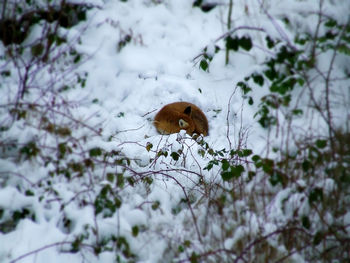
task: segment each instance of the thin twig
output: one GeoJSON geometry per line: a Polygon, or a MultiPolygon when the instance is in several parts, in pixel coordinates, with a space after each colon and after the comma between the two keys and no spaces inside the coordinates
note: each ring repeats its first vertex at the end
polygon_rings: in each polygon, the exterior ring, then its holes
{"type": "MultiPolygon", "coordinates": [[[[232,0],[230,0],[229,5],[228,15],[227,28],[229,30],[231,30],[231,22],[232,10],[233,4],[232,0]]],[[[229,49],[226,49],[226,53],[225,64],[228,65],[229,61],[229,49]]]]}
{"type": "Polygon", "coordinates": [[[234,28],[231,30],[230,30],[216,39],[214,42],[217,42],[222,39],[228,37],[228,36],[233,34],[237,31],[242,30],[251,30],[265,32],[265,29],[260,27],[246,26],[241,26],[234,28]]]}
{"type": "Polygon", "coordinates": [[[297,48],[293,45],[288,36],[284,31],[278,24],[275,19],[271,16],[267,10],[263,5],[263,3],[259,0],[258,1],[260,4],[260,6],[271,22],[281,37],[287,44],[292,50],[297,50],[297,48]]]}
{"type": "Polygon", "coordinates": [[[294,231],[292,230],[300,231],[304,233],[305,233],[305,230],[298,228],[283,228],[270,233],[260,238],[256,239],[248,244],[243,250],[240,254],[235,260],[234,263],[236,263],[240,261],[240,260],[244,260],[243,257],[244,255],[248,253],[249,249],[250,250],[256,245],[262,242],[275,235],[281,234],[287,232],[294,231]]]}
{"type": "Polygon", "coordinates": [[[325,90],[326,108],[328,123],[328,128],[331,147],[332,151],[332,156],[334,160],[335,157],[335,147],[333,138],[334,132],[332,121],[332,114],[330,106],[330,100],[329,96],[330,90],[330,79],[334,64],[336,56],[337,56],[338,48],[339,46],[346,28],[347,28],[347,25],[344,25],[341,32],[338,37],[338,40],[334,48],[331,60],[329,64],[329,68],[327,74],[325,85],[325,90]]]}
{"type": "Polygon", "coordinates": [[[50,248],[57,246],[69,244],[72,244],[72,242],[68,241],[63,241],[61,242],[57,242],[52,244],[46,245],[42,247],[29,252],[22,255],[10,261],[10,263],[14,263],[19,261],[24,258],[37,253],[50,248]]]}
{"type": "MultiPolygon", "coordinates": [[[[231,30],[230,30],[217,38],[217,39],[214,40],[214,44],[215,43],[233,34],[237,31],[242,30],[252,30],[264,32],[266,31],[263,28],[250,26],[240,26],[235,28],[234,28],[231,30]]],[[[194,61],[198,58],[204,55],[206,53],[204,52],[201,53],[193,58],[192,61],[194,61]]],[[[207,46],[202,49],[203,51],[207,46]]]]}
{"type": "Polygon", "coordinates": [[[230,125],[229,121],[230,109],[231,101],[234,94],[236,93],[238,86],[236,86],[229,99],[227,108],[226,123],[227,128],[226,131],[226,135],[229,145],[229,149],[232,149],[232,145],[229,135],[230,137],[230,125]]]}

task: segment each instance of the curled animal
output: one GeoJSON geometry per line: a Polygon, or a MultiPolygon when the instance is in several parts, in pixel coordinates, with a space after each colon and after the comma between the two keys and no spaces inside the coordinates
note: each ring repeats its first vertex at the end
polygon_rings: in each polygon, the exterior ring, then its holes
{"type": "Polygon", "coordinates": [[[154,124],[156,128],[159,133],[164,134],[178,133],[182,129],[186,130],[187,133],[192,136],[194,133],[199,134],[206,136],[208,135],[208,121],[204,113],[195,105],[191,103],[187,102],[176,102],[169,104],[165,105],[156,115],[154,120],[154,124]]]}

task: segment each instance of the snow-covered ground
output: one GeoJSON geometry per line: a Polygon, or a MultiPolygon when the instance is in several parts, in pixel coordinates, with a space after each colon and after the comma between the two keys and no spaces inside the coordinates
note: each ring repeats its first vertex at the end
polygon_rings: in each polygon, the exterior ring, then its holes
{"type": "MultiPolygon", "coordinates": [[[[245,185],[239,180],[233,184],[239,196],[233,197],[232,206],[216,214],[206,209],[211,196],[215,196],[215,202],[219,202],[218,194],[211,192],[210,185],[221,184],[226,188],[230,184],[222,181],[220,174],[221,165],[216,165],[209,171],[204,169],[214,157],[199,144],[183,132],[164,136],[158,134],[153,124],[154,115],[166,104],[177,101],[188,101],[200,107],[207,116],[209,123],[209,135],[204,139],[208,146],[216,151],[243,148],[252,149],[255,154],[266,154],[267,138],[275,137],[271,144],[279,145],[285,138],[277,133],[271,135],[259,125],[254,117],[258,105],[250,106],[235,84],[260,68],[269,52],[262,48],[266,36],[257,30],[240,30],[236,32],[240,37],[247,33],[253,38],[253,49],[249,52],[242,50],[230,54],[229,64],[225,65],[224,41],[218,39],[227,32],[228,1],[217,1],[219,5],[208,13],[193,7],[191,0],[143,1],[138,0],[116,1],[88,1],[95,6],[87,12],[87,20],[64,32],[76,50],[83,55],[83,63],[60,76],[60,81],[79,75],[87,77],[85,86],[71,89],[55,98],[57,103],[67,101],[74,102],[66,113],[90,127],[72,129],[72,138],[82,138],[94,129],[101,130],[100,136],[92,135],[77,142],[60,138],[45,137],[46,130],[38,131],[39,124],[20,120],[9,130],[2,132],[2,139],[7,142],[12,138],[20,145],[37,139],[47,155],[60,143],[74,152],[66,162],[88,160],[88,151],[98,147],[107,152],[118,152],[105,158],[112,165],[102,165],[86,170],[81,176],[74,174],[69,177],[53,175],[60,164],[45,163],[44,159],[12,160],[10,151],[0,155],[0,223],[14,217],[14,211],[22,211],[13,230],[0,232],[0,262],[173,262],[189,260],[193,251],[207,253],[209,262],[215,262],[215,255],[210,259],[210,251],[237,249],[247,236],[251,237],[273,233],[288,217],[279,205],[296,190],[291,187],[280,191],[268,205],[251,197],[251,192],[271,194],[278,191],[267,183],[257,184],[263,177],[245,185]],[[216,44],[223,50],[213,56],[207,73],[199,67],[199,56],[205,47],[213,49],[216,44]],[[122,203],[114,210],[106,205],[101,213],[96,213],[96,203],[99,195],[104,203],[106,197],[116,204],[118,200],[122,203]],[[138,178],[134,182],[126,181],[115,183],[119,175],[138,178]],[[78,243],[79,253],[71,248],[74,242],[78,243]],[[119,43],[127,37],[130,41],[123,46],[119,43]],[[94,254],[99,245],[106,250],[94,254]],[[179,153],[178,159],[169,155],[173,152],[179,153]],[[160,151],[169,152],[167,156],[160,155],[160,151]]],[[[271,36],[293,40],[294,35],[283,22],[285,15],[289,15],[291,23],[303,21],[300,30],[313,30],[316,17],[303,17],[303,11],[318,10],[317,1],[233,0],[232,28],[243,26],[262,28],[271,36]]],[[[2,106],[10,102],[17,94],[18,79],[14,78],[0,87],[0,99],[2,106]]],[[[295,211],[296,207],[306,213],[311,209],[301,193],[286,204],[288,211],[295,211]]],[[[329,14],[345,13],[349,5],[345,0],[333,5],[327,1],[324,8],[329,14]]],[[[52,93],[44,93],[39,89],[29,95],[27,100],[33,103],[53,100],[52,93]]],[[[271,238],[269,244],[281,258],[288,253],[286,247],[277,245],[279,240],[271,238]]],[[[264,86],[252,94],[256,103],[268,88],[264,86]]],[[[221,258],[230,263],[242,252],[228,253],[221,258]]],[[[41,80],[35,79],[36,86],[53,80],[44,72],[41,80]]],[[[302,255],[293,252],[289,260],[303,263],[302,255]]],[[[326,189],[333,191],[335,181],[328,181],[326,189]]],[[[65,123],[61,114],[53,122],[57,124],[65,123]]],[[[350,211],[343,216],[344,222],[350,223],[350,211]]],[[[28,38],[27,43],[36,38],[35,29],[28,38]]],[[[2,118],[2,127],[10,121],[2,118]]],[[[0,46],[1,57],[6,47],[0,46]]],[[[317,123],[313,125],[317,129],[323,125],[317,123]]],[[[215,188],[219,192],[223,189],[215,188]]]]}

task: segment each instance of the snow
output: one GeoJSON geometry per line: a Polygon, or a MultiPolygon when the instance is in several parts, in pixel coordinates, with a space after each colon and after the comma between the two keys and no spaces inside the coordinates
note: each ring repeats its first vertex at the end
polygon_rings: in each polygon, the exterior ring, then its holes
{"type": "MultiPolygon", "coordinates": [[[[225,51],[215,54],[215,44],[223,47],[224,41],[215,41],[226,32],[227,1],[223,1],[210,12],[204,13],[198,8],[193,8],[190,0],[142,1],[88,1],[96,7],[88,11],[88,20],[70,29],[60,31],[85,58],[79,66],[70,68],[62,62],[63,76],[56,84],[44,70],[33,83],[44,86],[50,83],[59,87],[70,76],[86,76],[86,87],[72,89],[56,98],[57,106],[71,99],[73,106],[69,111],[76,120],[87,125],[88,129],[72,129],[73,138],[82,138],[89,132],[95,133],[81,144],[64,139],[56,139],[37,132],[42,120],[29,124],[24,120],[19,120],[2,135],[22,146],[32,141],[42,143],[44,151],[32,160],[15,161],[17,148],[0,153],[0,211],[5,211],[0,217],[0,224],[13,220],[13,212],[29,208],[34,218],[21,218],[15,228],[7,233],[0,231],[0,262],[107,262],[116,262],[116,253],[107,250],[95,255],[91,244],[114,244],[110,237],[119,236],[126,239],[132,252],[137,252],[137,262],[161,262],[185,259],[185,254],[178,253],[178,245],[190,239],[192,248],[204,252],[216,247],[216,240],[222,248],[235,251],[240,244],[261,233],[268,235],[274,232],[291,218],[309,215],[311,209],[307,195],[295,188],[273,189],[258,174],[250,184],[246,174],[237,180],[237,196],[225,201],[233,203],[234,211],[224,208],[219,217],[205,205],[202,197],[215,196],[227,186],[220,176],[220,166],[204,172],[204,168],[213,157],[206,153],[203,159],[198,152],[203,148],[182,130],[179,134],[159,135],[153,125],[154,115],[166,104],[177,101],[191,102],[201,108],[209,120],[209,136],[204,139],[211,148],[218,150],[241,147],[255,150],[254,154],[267,154],[266,139],[274,136],[271,146],[278,146],[287,138],[275,131],[272,135],[258,125],[254,116],[257,108],[248,106],[236,84],[250,74],[260,69],[267,53],[260,49],[266,35],[248,31],[254,40],[254,49],[249,53],[240,51],[230,55],[230,63],[225,65],[225,51]],[[64,168],[61,163],[45,162],[46,154],[53,152],[58,143],[65,143],[75,155],[68,157],[71,163],[89,159],[89,149],[100,148],[108,152],[116,151],[131,162],[127,167],[115,164],[107,167],[95,167],[81,175],[76,171],[68,176],[62,172],[59,176],[49,174],[64,168]],[[117,189],[108,199],[122,197],[122,204],[109,218],[97,213],[93,205],[96,197],[105,185],[117,189]],[[108,173],[122,174],[125,178],[134,176],[139,179],[133,186],[117,187],[116,180],[109,182],[108,173]],[[203,72],[199,67],[198,57],[206,46],[208,55],[213,56],[208,72],[203,72]],[[208,244],[200,243],[196,227],[212,224],[207,237],[208,244]],[[277,193],[268,203],[254,200],[251,192],[264,194],[266,190],[266,195],[277,193]],[[83,238],[80,253],[72,253],[71,242],[83,238]],[[210,193],[209,184],[224,186],[216,193],[210,193]],[[132,39],[122,47],[118,46],[127,35],[132,39]],[[180,153],[178,160],[171,159],[171,152],[180,153]],[[132,232],[135,226],[140,227],[137,236],[132,232]],[[157,156],[162,149],[169,156],[157,156]],[[36,195],[26,194],[25,190],[32,190],[36,195]],[[152,184],[147,185],[147,179],[153,179],[152,184]],[[203,178],[209,185],[200,184],[203,178]],[[151,207],[159,201],[159,207],[151,207]],[[228,217],[232,222],[225,222],[228,217]]],[[[281,20],[288,13],[291,23],[300,24],[300,31],[313,31],[317,16],[304,17],[303,14],[313,12],[317,6],[313,0],[305,1],[278,0],[262,1],[267,11],[277,20],[271,21],[260,7],[260,1],[241,1],[234,1],[233,26],[263,27],[270,36],[293,40],[294,34],[281,20]]],[[[0,85],[0,101],[2,106],[15,97],[19,80],[14,77],[0,85]]],[[[331,196],[338,189],[335,180],[327,178],[314,185],[323,189],[325,195],[331,196]]],[[[53,98],[51,93],[42,94],[37,90],[28,96],[35,102],[51,104],[53,98]]],[[[322,10],[332,17],[348,7],[345,0],[339,6],[333,6],[327,2],[322,10]]],[[[324,120],[313,118],[312,131],[327,132],[324,120]]],[[[320,56],[320,71],[326,71],[331,54],[329,50],[320,56]]],[[[32,43],[43,30],[43,25],[37,25],[24,44],[32,43]]],[[[269,240],[269,245],[281,253],[286,251],[286,247],[280,246],[276,237],[269,240]]],[[[341,217],[349,234],[350,211],[341,217]]],[[[265,93],[266,85],[254,93],[256,103],[265,93]]],[[[292,262],[304,262],[304,258],[296,252],[291,257],[292,262]]],[[[350,113],[336,115],[337,123],[345,122],[350,113]]],[[[327,212],[324,219],[332,225],[337,218],[327,212]]],[[[55,117],[51,122],[66,125],[64,116],[55,117]]],[[[297,126],[307,130],[308,120],[301,119],[297,126]]],[[[295,184],[306,189],[308,182],[299,179],[295,184]]],[[[109,156],[104,159],[117,164],[118,158],[109,156]]],[[[245,35],[247,31],[237,31],[238,36],[245,35]]],[[[0,50],[3,57],[5,48],[1,43],[0,50]]],[[[10,121],[1,118],[1,126],[10,121]]],[[[324,95],[316,93],[317,99],[324,95]]],[[[349,85],[345,80],[342,87],[349,85]]],[[[88,164],[80,163],[85,169],[88,164]]],[[[340,21],[346,17],[337,16],[340,21]]],[[[281,115],[281,123],[286,119],[281,115]]]]}
{"type": "Polygon", "coordinates": [[[11,187],[7,187],[3,188],[0,194],[0,206],[6,209],[10,209],[17,210],[30,205],[32,204],[32,197],[26,197],[22,194],[18,192],[15,188],[11,187]]]}

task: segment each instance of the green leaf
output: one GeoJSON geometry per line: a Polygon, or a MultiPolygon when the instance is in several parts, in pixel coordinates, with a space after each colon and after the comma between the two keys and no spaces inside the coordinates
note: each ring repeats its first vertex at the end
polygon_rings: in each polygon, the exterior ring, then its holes
{"type": "Polygon", "coordinates": [[[299,85],[300,86],[302,87],[304,85],[305,81],[304,79],[300,78],[299,79],[298,77],[297,82],[299,85]]]}
{"type": "Polygon", "coordinates": [[[190,257],[190,262],[193,263],[198,263],[199,261],[198,260],[199,258],[195,252],[192,252],[191,256],[190,257]]]}
{"type": "Polygon", "coordinates": [[[238,88],[239,86],[243,92],[244,96],[245,95],[251,91],[252,90],[248,85],[247,83],[240,81],[242,82],[238,82],[237,84],[238,88]]]}
{"type": "Polygon", "coordinates": [[[276,172],[273,172],[269,179],[270,183],[274,186],[275,186],[279,183],[283,186],[284,184],[283,179],[283,175],[281,173],[274,171],[276,172]]]}
{"type": "Polygon", "coordinates": [[[208,163],[208,165],[203,169],[206,170],[210,171],[212,169],[213,165],[213,163],[208,163]]]}
{"type": "Polygon", "coordinates": [[[252,77],[253,77],[253,81],[257,84],[261,86],[263,86],[264,82],[264,79],[262,75],[258,74],[253,74],[252,77]]]}
{"type": "Polygon", "coordinates": [[[293,111],[292,109],[292,114],[296,116],[301,116],[303,113],[304,112],[300,109],[294,109],[293,111]]]}
{"type": "Polygon", "coordinates": [[[66,153],[67,151],[67,147],[66,143],[60,143],[59,145],[58,143],[59,158],[62,159],[66,153]]]}
{"type": "Polygon", "coordinates": [[[119,209],[122,203],[121,200],[116,197],[112,198],[111,198],[113,195],[113,191],[110,185],[105,185],[101,190],[99,194],[96,198],[94,204],[95,211],[95,215],[100,214],[98,213],[104,212],[103,215],[105,217],[111,217],[118,207],[119,209]]]}
{"type": "Polygon", "coordinates": [[[137,226],[133,226],[132,229],[132,235],[135,237],[137,237],[139,233],[139,227],[137,226]]]}
{"type": "Polygon", "coordinates": [[[147,141],[146,148],[146,149],[148,152],[152,149],[153,145],[152,143],[148,142],[147,141]]]}
{"type": "Polygon", "coordinates": [[[164,150],[160,150],[157,154],[158,157],[162,156],[167,157],[168,156],[168,152],[164,150]]]}
{"type": "Polygon", "coordinates": [[[204,71],[208,71],[209,66],[208,62],[204,59],[202,59],[200,63],[200,68],[204,71]]]}
{"type": "Polygon", "coordinates": [[[264,75],[270,80],[272,81],[276,79],[278,76],[278,74],[276,70],[275,69],[275,65],[276,61],[275,60],[271,60],[266,63],[266,64],[268,67],[268,69],[264,71],[264,75]]]}
{"type": "Polygon", "coordinates": [[[71,248],[70,252],[76,253],[77,252],[80,250],[81,242],[82,244],[82,238],[84,237],[80,236],[82,237],[76,237],[76,238],[71,244],[71,248]]]}
{"type": "Polygon", "coordinates": [[[347,171],[348,168],[346,167],[342,167],[343,169],[343,173],[341,177],[340,178],[340,182],[341,182],[347,185],[350,185],[350,174],[348,172],[344,172],[347,171]]]}
{"type": "Polygon", "coordinates": [[[41,43],[38,44],[31,47],[31,52],[34,57],[40,56],[43,53],[44,49],[44,45],[41,43]]]}
{"type": "Polygon", "coordinates": [[[135,179],[131,176],[129,177],[126,178],[126,179],[130,186],[134,187],[135,185],[135,179]]]}
{"type": "Polygon", "coordinates": [[[107,173],[106,178],[107,178],[107,182],[108,181],[112,183],[113,183],[115,176],[113,173],[107,173]]]}
{"type": "Polygon", "coordinates": [[[242,37],[239,41],[239,46],[246,50],[247,51],[249,51],[252,47],[252,45],[253,47],[252,42],[250,37],[242,37]]]}
{"type": "Polygon", "coordinates": [[[320,188],[317,187],[315,188],[310,192],[309,199],[309,203],[318,202],[323,200],[323,190],[320,188]]]}
{"type": "Polygon", "coordinates": [[[344,54],[350,56],[350,47],[345,44],[342,44],[338,46],[338,50],[339,52],[344,54]]]}
{"type": "Polygon", "coordinates": [[[256,175],[256,172],[252,171],[248,171],[248,177],[250,181],[253,177],[257,176],[256,175]]]}
{"type": "Polygon", "coordinates": [[[256,162],[260,160],[262,158],[258,155],[254,155],[252,158],[253,161],[256,162]]]}
{"type": "Polygon", "coordinates": [[[153,179],[150,177],[145,177],[141,180],[144,182],[149,185],[151,185],[153,183],[153,179]]]}
{"type": "Polygon", "coordinates": [[[210,61],[214,58],[213,57],[206,53],[205,54],[204,52],[203,57],[209,61],[210,61]]]}
{"type": "Polygon", "coordinates": [[[119,198],[115,197],[117,198],[114,198],[114,203],[113,210],[114,212],[116,207],[117,208],[119,209],[121,207],[122,203],[122,202],[119,198]]]}
{"type": "Polygon", "coordinates": [[[252,150],[250,149],[244,149],[242,150],[242,154],[245,158],[246,157],[252,154],[252,150]]]}
{"type": "Polygon", "coordinates": [[[32,141],[28,143],[20,149],[20,153],[24,155],[26,159],[31,159],[31,158],[36,156],[40,153],[40,149],[37,146],[34,141],[32,141]]]}
{"type": "Polygon", "coordinates": [[[103,153],[102,152],[101,148],[95,147],[97,148],[94,148],[90,149],[89,153],[90,157],[94,157],[99,156],[103,153]]]}
{"type": "Polygon", "coordinates": [[[178,161],[179,157],[179,154],[177,152],[173,152],[169,155],[174,159],[172,160],[178,161]]]}
{"type": "Polygon", "coordinates": [[[320,231],[318,231],[315,235],[314,237],[313,244],[316,246],[320,244],[323,239],[323,235],[324,236],[322,232],[320,231]]]}
{"type": "Polygon", "coordinates": [[[325,40],[334,40],[337,35],[338,34],[333,33],[335,32],[329,31],[325,34],[325,37],[324,35],[325,40]]]}
{"type": "Polygon", "coordinates": [[[329,19],[325,24],[326,27],[333,27],[337,25],[337,22],[333,19],[329,19]]]}
{"type": "Polygon", "coordinates": [[[213,165],[218,165],[218,163],[219,165],[218,160],[213,160],[209,161],[208,165],[203,169],[206,170],[210,171],[212,169],[213,165]]]}
{"type": "Polygon", "coordinates": [[[262,167],[264,172],[268,174],[272,175],[274,170],[274,161],[270,159],[263,159],[262,162],[263,163],[262,167]]]}
{"type": "Polygon", "coordinates": [[[81,56],[82,55],[79,54],[75,55],[73,62],[75,64],[76,64],[81,60],[81,56]]]}
{"type": "Polygon", "coordinates": [[[124,186],[124,177],[123,173],[118,173],[117,176],[117,186],[121,188],[124,186]]]}
{"type": "Polygon", "coordinates": [[[231,171],[224,171],[226,172],[221,172],[221,176],[223,180],[224,181],[228,181],[232,179],[234,177],[231,171]]]}
{"type": "Polygon", "coordinates": [[[230,36],[229,36],[225,38],[226,45],[226,49],[231,50],[238,51],[239,47],[239,39],[237,37],[233,38],[230,36]]]}
{"type": "Polygon", "coordinates": [[[249,97],[248,99],[248,103],[249,105],[253,105],[254,102],[252,97],[249,97]]]}
{"type": "MultiPolygon", "coordinates": [[[[258,112],[258,115],[261,115],[260,119],[258,121],[260,125],[264,128],[267,128],[273,125],[276,125],[277,121],[276,117],[269,115],[269,111],[267,109],[267,113],[266,111],[265,113],[263,108],[263,111],[258,112]]],[[[268,108],[265,106],[264,108],[266,109],[268,108]]]]}
{"type": "Polygon", "coordinates": [[[231,158],[232,157],[237,154],[237,150],[231,150],[230,153],[231,158]]]}
{"type": "Polygon", "coordinates": [[[7,70],[3,70],[5,71],[1,71],[0,75],[3,77],[7,77],[11,76],[11,71],[7,70]]]}
{"type": "Polygon", "coordinates": [[[124,117],[125,115],[125,113],[123,112],[119,112],[117,115],[118,118],[124,117]]]}
{"type": "Polygon", "coordinates": [[[282,102],[283,106],[288,107],[290,103],[291,99],[291,95],[289,94],[284,96],[283,97],[283,104],[282,102]]]}
{"type": "Polygon", "coordinates": [[[86,11],[79,11],[81,12],[77,12],[77,17],[79,21],[85,21],[86,19],[86,11]]]}
{"type": "Polygon", "coordinates": [[[70,136],[72,131],[71,132],[70,128],[66,127],[56,127],[55,132],[57,134],[63,137],[65,137],[70,136]]]}
{"type": "Polygon", "coordinates": [[[154,203],[153,201],[152,207],[151,205],[152,210],[157,210],[159,208],[160,204],[160,202],[159,201],[155,201],[154,203]]]}
{"type": "Polygon", "coordinates": [[[294,42],[301,45],[305,45],[309,40],[310,42],[310,40],[308,36],[304,36],[296,35],[295,40],[294,38],[294,42]]]}
{"type": "Polygon", "coordinates": [[[244,171],[245,170],[243,166],[242,165],[239,165],[235,166],[231,166],[231,171],[233,175],[233,176],[237,178],[241,176],[241,175],[244,171]]]}
{"type": "Polygon", "coordinates": [[[220,162],[222,162],[222,170],[224,171],[228,170],[229,166],[230,168],[230,163],[225,159],[224,159],[220,162]]]}
{"type": "Polygon", "coordinates": [[[28,196],[34,196],[34,192],[28,189],[28,190],[25,191],[25,195],[28,196]]]}
{"type": "Polygon", "coordinates": [[[274,41],[268,36],[267,35],[265,39],[267,43],[267,47],[270,49],[274,47],[275,45],[274,41]]]}
{"type": "Polygon", "coordinates": [[[199,148],[198,153],[201,157],[204,157],[205,155],[205,150],[201,149],[200,150],[199,148]]]}
{"type": "Polygon", "coordinates": [[[326,147],[327,145],[327,140],[322,140],[320,139],[316,141],[316,144],[317,148],[322,149],[326,147]]]}
{"type": "Polygon", "coordinates": [[[221,176],[224,181],[228,181],[235,177],[237,178],[240,177],[244,170],[244,167],[241,165],[238,165],[234,166],[230,166],[230,171],[223,171],[221,174],[221,176]]]}
{"type": "Polygon", "coordinates": [[[293,54],[291,51],[290,52],[286,46],[282,46],[277,54],[276,62],[277,61],[279,63],[283,63],[284,61],[292,58],[293,54]]]}
{"type": "Polygon", "coordinates": [[[286,94],[286,92],[287,92],[289,88],[287,84],[286,86],[285,83],[280,83],[274,82],[270,87],[270,91],[273,92],[278,93],[282,95],[286,94]]]}
{"type": "Polygon", "coordinates": [[[189,240],[185,240],[183,243],[185,247],[189,248],[191,245],[191,241],[189,240]]]}
{"type": "Polygon", "coordinates": [[[197,0],[193,2],[192,6],[195,7],[200,7],[203,1],[204,0],[197,0]]]}
{"type": "Polygon", "coordinates": [[[304,160],[302,163],[302,168],[304,172],[306,172],[311,168],[311,164],[308,160],[304,160]]]}
{"type": "Polygon", "coordinates": [[[301,220],[302,220],[302,224],[304,228],[309,229],[311,225],[309,218],[309,217],[304,215],[301,220]]]}
{"type": "Polygon", "coordinates": [[[185,252],[184,251],[184,247],[181,245],[178,246],[178,251],[181,253],[185,252]]]}

